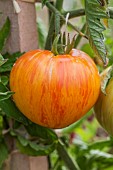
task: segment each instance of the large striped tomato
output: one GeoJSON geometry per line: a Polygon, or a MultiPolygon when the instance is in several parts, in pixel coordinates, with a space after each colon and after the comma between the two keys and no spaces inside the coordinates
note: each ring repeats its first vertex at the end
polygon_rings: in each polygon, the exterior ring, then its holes
{"type": "Polygon", "coordinates": [[[45,50],[35,50],[28,52],[18,59],[14,65],[11,72],[10,77],[10,89],[16,93],[13,96],[14,101],[22,113],[32,121],[38,124],[46,127],[55,128],[62,128],[67,126],[73,123],[79,119],[88,112],[90,108],[94,105],[98,97],[100,89],[100,77],[96,66],[91,58],[85,53],[79,50],[73,49],[69,54],[57,55],[55,56],[52,52],[45,50]]]}

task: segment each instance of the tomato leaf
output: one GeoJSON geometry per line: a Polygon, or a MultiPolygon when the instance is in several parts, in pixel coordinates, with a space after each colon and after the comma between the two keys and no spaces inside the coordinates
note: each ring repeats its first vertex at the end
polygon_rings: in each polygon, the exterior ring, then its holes
{"type": "Polygon", "coordinates": [[[15,63],[15,62],[23,53],[18,52],[11,55],[9,54],[8,53],[4,55],[4,59],[5,57],[7,61],[5,61],[7,62],[0,67],[0,72],[4,72],[11,71],[12,68],[14,63],[15,63]],[[8,59],[9,60],[7,60],[7,59],[8,59]]]}
{"type": "Polygon", "coordinates": [[[2,66],[7,60],[8,59],[4,59],[2,55],[0,53],[0,66],[2,66]]]}
{"type": "Polygon", "coordinates": [[[108,19],[109,17],[107,12],[107,8],[105,4],[105,6],[102,6],[102,1],[100,0],[99,1],[95,0],[91,1],[92,0],[85,0],[85,10],[87,23],[87,27],[89,42],[95,53],[97,57],[101,58],[105,65],[106,63],[106,54],[107,56],[106,48],[103,41],[104,39],[103,33],[102,33],[105,29],[104,25],[102,24],[101,19],[108,19]]]}
{"type": "Polygon", "coordinates": [[[7,18],[5,23],[1,29],[0,32],[0,51],[2,51],[2,50],[9,35],[10,31],[10,22],[9,18],[7,18]]]}
{"type": "MultiPolygon", "coordinates": [[[[24,125],[28,125],[28,120],[18,109],[15,105],[13,101],[12,101],[10,97],[9,99],[3,100],[0,101],[0,108],[1,108],[4,113],[5,111],[5,113],[7,116],[12,118],[24,124],[24,125]]],[[[4,93],[8,91],[8,90],[1,82],[0,84],[0,92],[4,93]]]]}
{"type": "Polygon", "coordinates": [[[94,53],[92,49],[93,48],[91,48],[89,43],[84,44],[81,48],[81,50],[88,54],[89,56],[93,58],[94,57],[94,53]]]}
{"type": "Polygon", "coordinates": [[[42,145],[41,143],[41,145],[34,142],[32,142],[19,135],[17,137],[17,146],[22,153],[32,156],[39,156],[48,155],[52,152],[53,152],[56,147],[56,144],[58,143],[54,142],[52,144],[48,145],[42,145]]]}
{"type": "Polygon", "coordinates": [[[109,165],[110,167],[110,164],[113,165],[113,155],[99,150],[91,150],[90,153],[90,158],[89,162],[92,161],[90,162],[98,161],[96,162],[101,162],[101,165],[103,163],[104,165],[104,163],[109,165]]]}
{"type": "Polygon", "coordinates": [[[43,127],[39,125],[32,123],[30,124],[28,125],[30,126],[26,126],[26,129],[30,135],[35,136],[37,136],[43,139],[45,139],[49,141],[47,142],[51,142],[57,140],[58,140],[58,138],[55,132],[52,130],[48,128],[43,127]]]}
{"type": "Polygon", "coordinates": [[[3,162],[7,159],[8,155],[8,149],[4,141],[2,139],[0,142],[0,169],[2,166],[3,162]]]}
{"type": "Polygon", "coordinates": [[[6,92],[0,92],[0,101],[1,101],[5,100],[11,97],[12,95],[13,93],[14,95],[14,92],[8,91],[6,92]]]}
{"type": "Polygon", "coordinates": [[[9,80],[8,76],[2,76],[0,77],[0,81],[3,85],[7,85],[9,81],[9,80]]]}
{"type": "Polygon", "coordinates": [[[48,0],[41,0],[42,4],[42,6],[43,8],[48,0]]]}
{"type": "Polygon", "coordinates": [[[94,142],[88,145],[88,148],[89,150],[94,149],[92,150],[97,149],[102,149],[106,147],[112,147],[113,145],[113,140],[112,140],[109,138],[105,140],[99,140],[101,141],[94,142]]]}
{"type": "Polygon", "coordinates": [[[40,49],[44,49],[45,44],[47,35],[47,31],[43,22],[39,17],[37,23],[38,35],[38,39],[39,47],[40,49]]]}

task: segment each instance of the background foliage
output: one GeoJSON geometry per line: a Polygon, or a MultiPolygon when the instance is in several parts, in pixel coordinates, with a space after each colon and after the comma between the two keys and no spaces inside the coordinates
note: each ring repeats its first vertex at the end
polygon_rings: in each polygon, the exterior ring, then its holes
{"type": "MultiPolygon", "coordinates": [[[[35,156],[44,155],[48,155],[49,169],[52,170],[84,170],[84,168],[88,170],[113,170],[113,138],[108,135],[100,126],[97,121],[93,112],[93,109],[84,117],[80,120],[72,125],[66,128],[58,130],[53,131],[53,130],[42,127],[31,122],[19,111],[13,102],[11,96],[14,93],[10,91],[9,86],[9,75],[12,67],[17,58],[23,55],[19,52],[15,53],[16,54],[3,53],[4,46],[10,32],[10,21],[7,17],[7,19],[3,26],[0,30],[0,52],[1,50],[0,59],[0,170],[2,170],[2,166],[4,162],[8,157],[8,155],[12,152],[9,148],[7,141],[9,137],[14,140],[19,151],[25,154],[35,156]]],[[[104,70],[103,64],[100,58],[106,63],[106,49],[107,51],[107,56],[109,59],[109,65],[113,64],[113,50],[112,46],[113,42],[112,36],[113,22],[106,13],[106,5],[102,6],[101,3],[106,3],[106,0],[96,0],[92,1],[86,0],[77,1],[75,0],[65,1],[61,0],[57,0],[55,6],[52,6],[53,4],[46,0],[44,0],[42,4],[50,9],[48,17],[50,23],[45,25],[45,21],[40,18],[37,22],[38,38],[39,43],[39,47],[43,49],[50,49],[54,37],[60,30],[62,31],[66,30],[71,36],[75,34],[75,30],[79,33],[76,37],[74,47],[78,48],[84,51],[90,55],[96,63],[100,71],[104,70]],[[70,15],[68,20],[65,20],[66,15],[69,11],[70,15]],[[57,17],[57,25],[55,22],[53,25],[54,17],[57,17]],[[91,4],[95,5],[95,8],[89,8],[91,4]],[[106,29],[107,25],[109,25],[109,29],[106,29]],[[86,18],[84,15],[86,10],[86,18]],[[66,4],[70,2],[70,5],[66,4]],[[103,25],[102,20],[104,23],[103,25]]],[[[43,11],[41,4],[37,3],[36,8],[37,12],[43,11]]],[[[113,7],[113,3],[112,0],[108,3],[110,7],[113,7]]]]}

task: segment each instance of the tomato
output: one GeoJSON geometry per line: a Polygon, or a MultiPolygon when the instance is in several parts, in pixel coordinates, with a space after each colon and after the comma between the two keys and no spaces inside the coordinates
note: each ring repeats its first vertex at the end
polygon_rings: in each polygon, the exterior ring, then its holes
{"type": "Polygon", "coordinates": [[[100,90],[100,77],[96,66],[91,58],[85,53],[79,50],[73,49],[69,54],[57,55],[55,56],[51,51],[43,50],[34,50],[26,53],[17,60],[12,69],[10,76],[10,86],[11,90],[15,92],[13,99],[17,106],[23,114],[33,122],[46,127],[53,128],[63,128],[71,124],[80,119],[83,115],[87,113],[95,103],[98,97],[100,90]]]}
{"type": "MultiPolygon", "coordinates": [[[[106,92],[106,94],[105,94],[101,92],[97,101],[94,107],[95,114],[98,121],[103,128],[111,135],[113,135],[113,76],[109,81],[105,90],[106,92]]],[[[101,75],[102,77],[102,79],[104,79],[108,72],[110,68],[109,66],[107,69],[103,71],[101,75]]]]}

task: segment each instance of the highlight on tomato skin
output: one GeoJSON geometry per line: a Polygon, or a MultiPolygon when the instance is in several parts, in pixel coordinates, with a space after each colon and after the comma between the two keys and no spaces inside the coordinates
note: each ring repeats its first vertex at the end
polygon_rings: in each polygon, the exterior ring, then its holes
{"type": "Polygon", "coordinates": [[[99,95],[100,91],[100,78],[97,67],[91,58],[85,53],[79,50],[74,49],[68,54],[58,55],[54,56],[54,55],[51,51],[43,50],[33,50],[26,53],[17,60],[13,67],[11,71],[10,78],[10,89],[15,92],[13,99],[16,105],[23,114],[29,119],[33,122],[46,127],[53,128],[57,129],[66,127],[80,119],[83,116],[90,110],[95,103],[99,95]]]}

